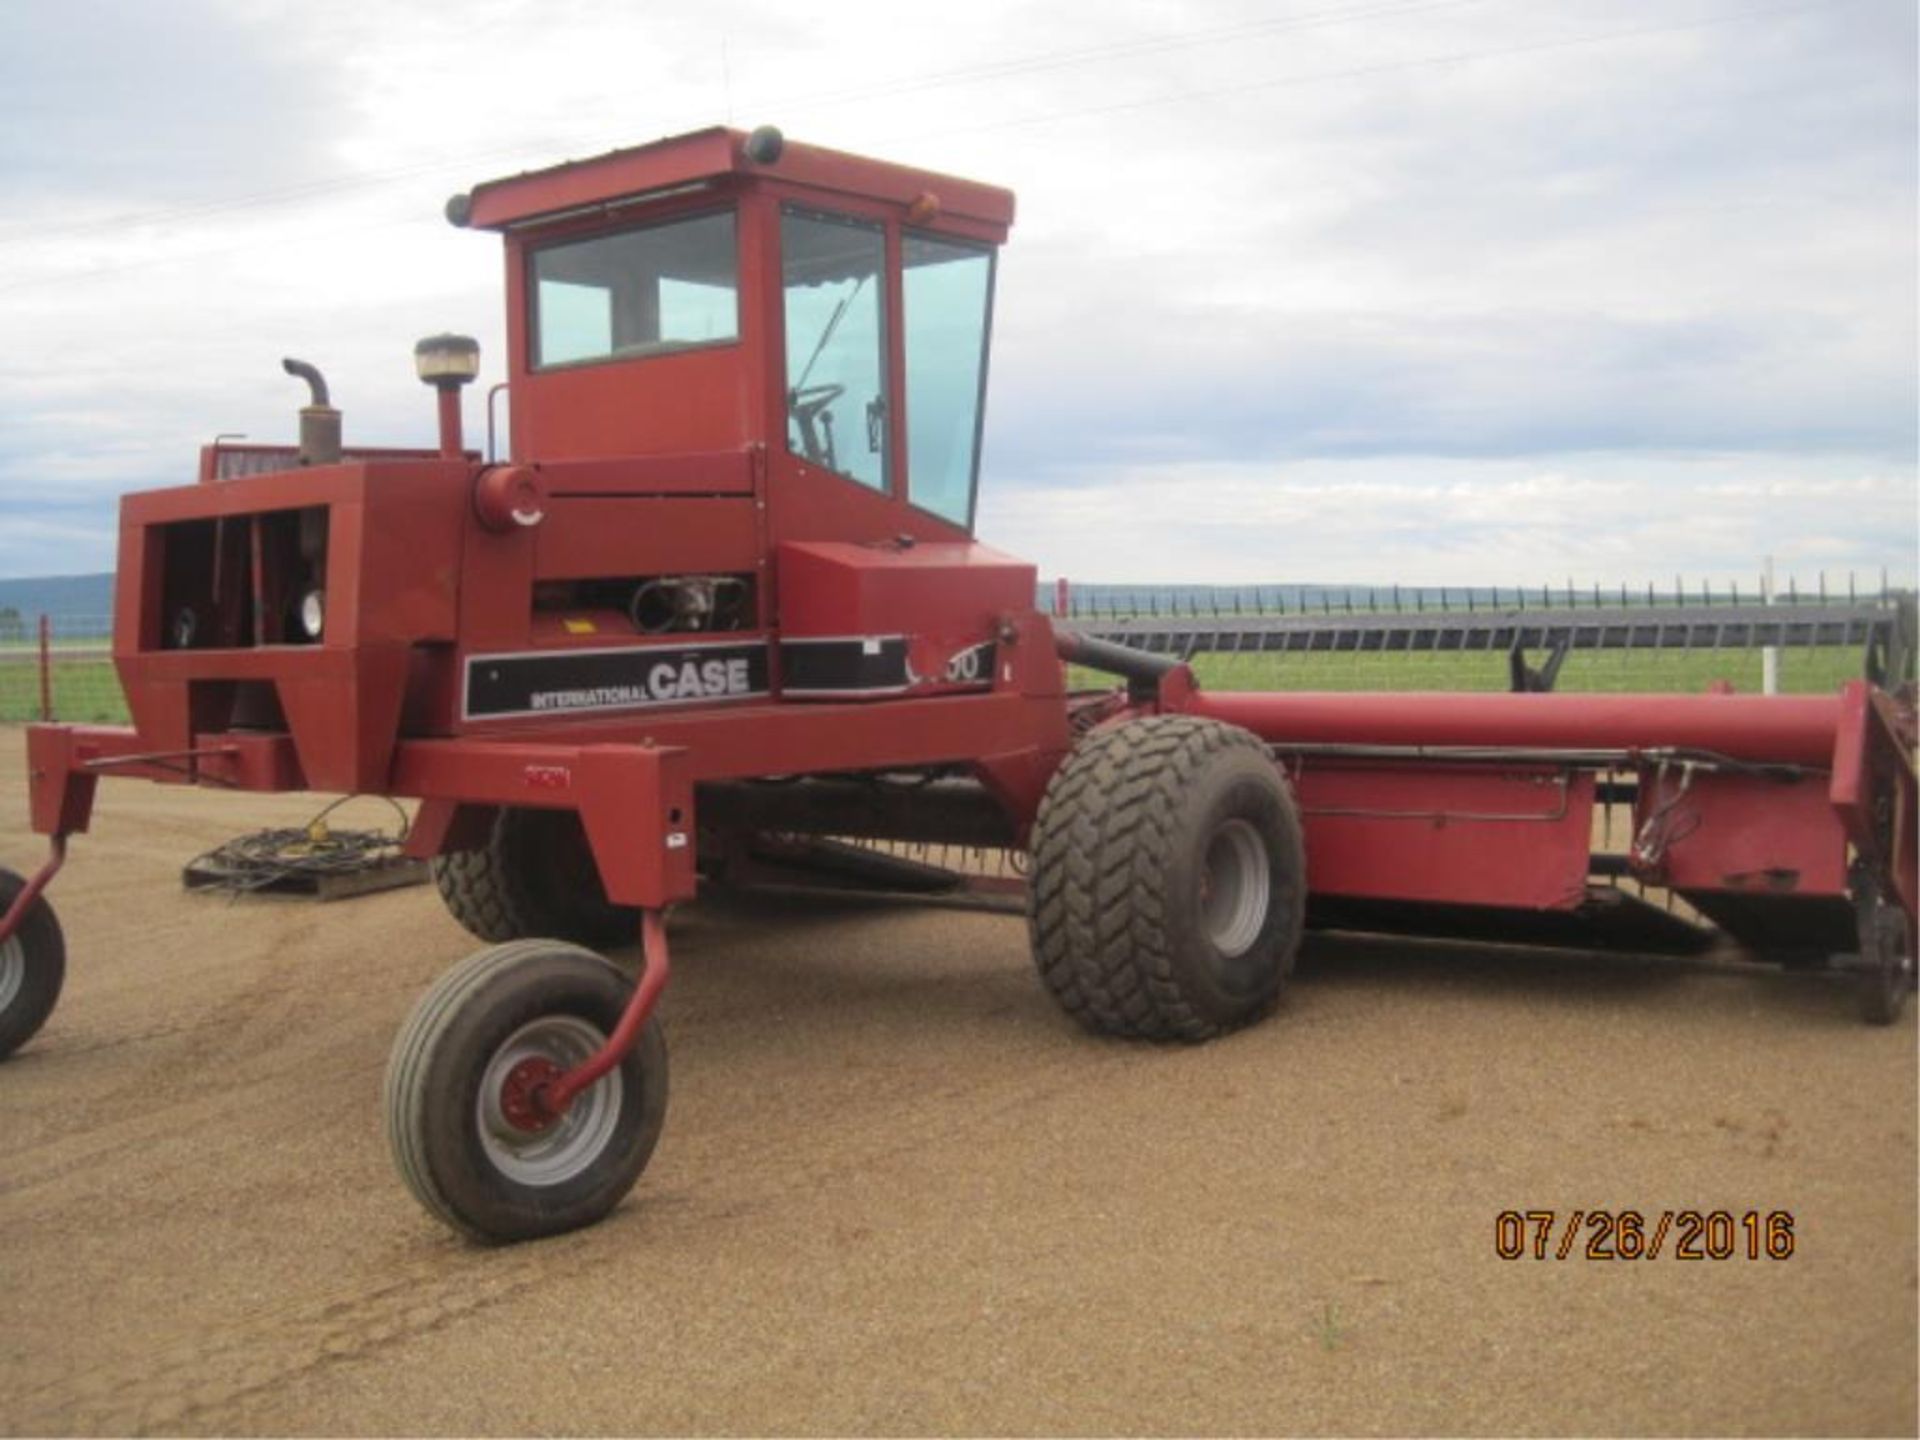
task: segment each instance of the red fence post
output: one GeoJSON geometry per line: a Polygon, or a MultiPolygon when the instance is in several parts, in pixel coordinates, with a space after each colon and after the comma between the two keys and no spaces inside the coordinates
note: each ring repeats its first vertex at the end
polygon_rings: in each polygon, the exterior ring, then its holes
{"type": "Polygon", "coordinates": [[[1068,613],[1070,596],[1069,581],[1064,577],[1056,578],[1054,613],[1055,617],[1065,617],[1068,613]]]}
{"type": "Polygon", "coordinates": [[[41,720],[51,722],[53,717],[50,642],[50,623],[47,615],[43,613],[39,616],[38,631],[41,720]]]}

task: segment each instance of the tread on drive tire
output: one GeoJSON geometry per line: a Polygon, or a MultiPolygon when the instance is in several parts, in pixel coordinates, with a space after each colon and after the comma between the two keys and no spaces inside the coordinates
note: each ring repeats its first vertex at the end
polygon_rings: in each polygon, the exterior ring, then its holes
{"type": "Polygon", "coordinates": [[[1304,845],[1297,811],[1284,778],[1261,742],[1246,730],[1194,717],[1154,715],[1095,732],[1082,740],[1050,781],[1035,826],[1029,923],[1032,952],[1042,980],[1061,1006],[1090,1031],[1118,1036],[1198,1041],[1243,1025],[1270,1011],[1291,971],[1304,925],[1305,880],[1304,845]]]}
{"type": "Polygon", "coordinates": [[[430,1213],[472,1239],[493,1243],[530,1239],[591,1225],[612,1210],[643,1172],[662,1131],[668,1096],[667,1049],[659,1022],[652,1018],[622,1064],[580,1094],[561,1117],[541,1127],[516,1106],[532,1077],[552,1076],[587,1059],[613,1031],[632,992],[632,982],[610,962],[593,952],[554,940],[523,940],[479,951],[448,971],[424,994],[394,1041],[384,1085],[384,1124],[396,1167],[411,1192],[430,1213]]]}
{"type": "MultiPolygon", "coordinates": [[[[0,1059],[4,1059],[38,1032],[54,1008],[63,985],[65,964],[64,937],[54,912],[43,894],[29,907],[16,933],[0,947],[0,1059]]],[[[15,872],[0,867],[0,915],[26,887],[26,881],[15,872]]]]}
{"type": "Polygon", "coordinates": [[[434,858],[430,867],[438,890],[450,914],[476,938],[494,943],[539,936],[552,936],[589,947],[631,944],[638,935],[639,911],[609,902],[577,811],[505,808],[497,814],[484,848],[450,852],[434,858]]]}

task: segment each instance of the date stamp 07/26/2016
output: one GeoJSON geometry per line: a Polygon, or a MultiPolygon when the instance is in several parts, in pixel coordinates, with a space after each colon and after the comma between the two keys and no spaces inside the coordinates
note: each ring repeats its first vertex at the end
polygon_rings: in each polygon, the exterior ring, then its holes
{"type": "Polygon", "coordinates": [[[1683,1261],[1766,1260],[1785,1261],[1796,1251],[1795,1219],[1792,1211],[1664,1210],[1654,1212],[1631,1209],[1500,1211],[1494,1222],[1494,1250],[1502,1260],[1638,1260],[1668,1257],[1683,1261]]]}

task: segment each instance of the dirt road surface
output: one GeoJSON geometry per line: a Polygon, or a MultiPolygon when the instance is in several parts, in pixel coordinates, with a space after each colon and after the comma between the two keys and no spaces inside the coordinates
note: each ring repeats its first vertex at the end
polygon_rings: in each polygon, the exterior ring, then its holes
{"type": "MultiPolygon", "coordinates": [[[[67,991],[47,1030],[0,1070],[0,1428],[8,1432],[490,1433],[495,1432],[1452,1432],[1913,1433],[1916,1415],[1916,1030],[1859,1025],[1846,988],[1768,971],[1386,943],[1315,943],[1283,1013],[1252,1031],[1194,1050],[1097,1043],[1059,1018],[1030,974],[1020,923],[993,915],[842,902],[691,907],[675,916],[676,978],[664,1006],[674,1070],[668,1131],[640,1187],[606,1224],[556,1241],[491,1252],[452,1239],[414,1206],[390,1170],[376,1108],[389,1039],[423,986],[473,945],[423,889],[324,905],[184,895],[182,861],[245,828],[304,819],[314,805],[112,782],[55,892],[72,956],[67,991]],[[1501,1261],[1493,1250],[1500,1210],[1791,1210],[1797,1250],[1786,1260],[1501,1261]]],[[[29,863],[19,732],[0,732],[0,858],[29,863]]]]}

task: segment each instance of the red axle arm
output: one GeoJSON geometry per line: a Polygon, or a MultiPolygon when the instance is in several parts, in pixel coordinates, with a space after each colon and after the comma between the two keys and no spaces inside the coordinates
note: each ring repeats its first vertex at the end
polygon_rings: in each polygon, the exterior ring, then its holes
{"type": "Polygon", "coordinates": [[[30,878],[0,919],[0,945],[11,939],[31,907],[63,865],[67,851],[67,836],[61,832],[50,837],[50,856],[41,868],[30,878]]]}
{"type": "Polygon", "coordinates": [[[635,990],[612,1035],[592,1057],[568,1072],[539,1086],[532,1095],[535,1112],[543,1119],[556,1118],[565,1112],[573,1099],[619,1065],[632,1048],[657,1005],[669,977],[670,969],[663,910],[648,908],[642,913],[643,969],[635,990]]]}

